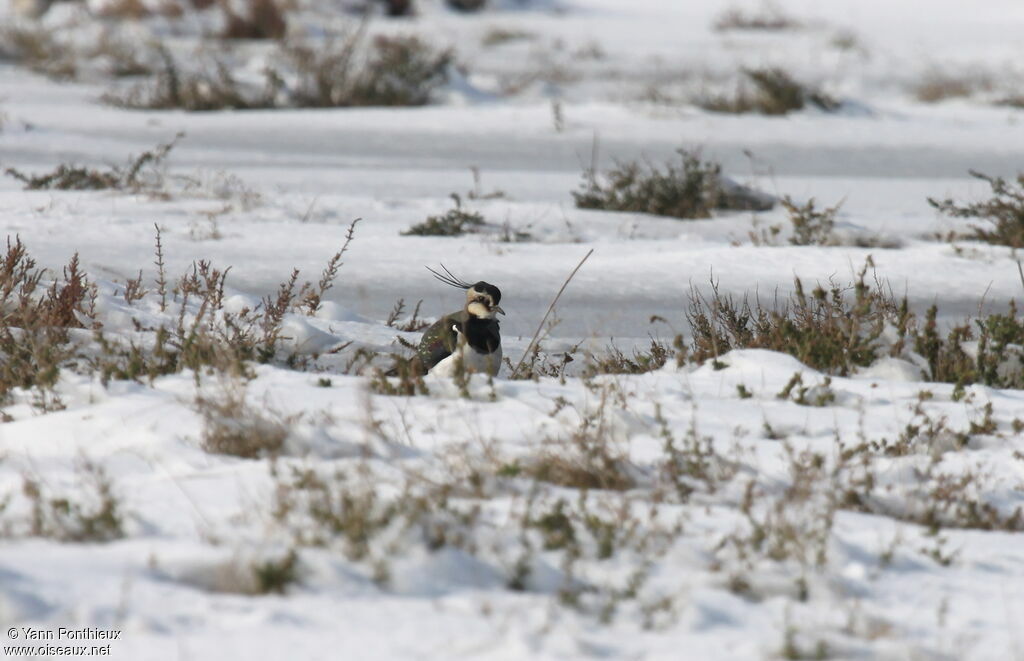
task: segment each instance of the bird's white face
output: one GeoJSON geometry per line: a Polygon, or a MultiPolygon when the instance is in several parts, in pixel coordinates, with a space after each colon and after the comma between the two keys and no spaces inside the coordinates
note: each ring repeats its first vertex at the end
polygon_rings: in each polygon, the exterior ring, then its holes
{"type": "Polygon", "coordinates": [[[472,287],[467,290],[467,300],[466,311],[471,315],[478,318],[489,319],[494,318],[497,313],[504,313],[500,306],[496,305],[492,297],[489,293],[479,291],[472,287]]]}

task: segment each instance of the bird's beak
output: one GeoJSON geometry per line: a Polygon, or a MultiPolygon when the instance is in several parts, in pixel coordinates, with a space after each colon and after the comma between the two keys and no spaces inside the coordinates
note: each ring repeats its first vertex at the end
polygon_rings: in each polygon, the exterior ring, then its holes
{"type": "Polygon", "coordinates": [[[504,310],[499,306],[495,305],[491,307],[492,312],[493,311],[504,315],[506,314],[504,310]]]}

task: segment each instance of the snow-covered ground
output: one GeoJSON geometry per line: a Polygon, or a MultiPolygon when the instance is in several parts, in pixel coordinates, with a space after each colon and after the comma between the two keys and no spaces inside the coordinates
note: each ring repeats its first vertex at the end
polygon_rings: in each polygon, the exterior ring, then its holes
{"type": "MultiPolygon", "coordinates": [[[[562,296],[544,350],[639,346],[687,332],[685,313],[691,290],[785,297],[794,281],[849,283],[869,258],[878,277],[919,311],[936,302],[945,321],[1004,307],[1023,287],[1010,248],[938,239],[972,223],[940,216],[926,198],[978,198],[988,191],[968,170],[1009,177],[1024,168],[1024,111],[990,103],[1024,89],[1021,53],[1024,7],[1018,0],[780,1],[771,6],[802,24],[787,31],[715,31],[712,25],[725,9],[763,10],[763,4],[665,0],[504,0],[477,14],[452,14],[437,0],[421,0],[415,19],[371,19],[373,33],[415,33],[434,45],[454,47],[462,72],[434,105],[422,107],[198,112],[121,110],[99,101],[117,83],[96,74],[60,83],[0,60],[0,167],[40,173],[63,163],[114,165],[183,133],[168,159],[161,195],[100,191],[25,191],[14,177],[0,178],[0,229],[56,273],[74,252],[98,288],[97,317],[109,337],[141,338],[134,325],[175,324],[178,300],[161,312],[155,282],[154,225],[159,225],[167,274],[176,278],[198,259],[226,268],[225,310],[254,307],[296,269],[314,283],[357,217],[356,233],[326,302],[315,316],[286,315],[284,349],[312,358],[305,366],[258,365],[244,382],[186,372],[137,383],[66,369],[56,389],[64,409],[43,411],[31,391],[13,394],[0,432],[0,624],[25,643],[28,631],[89,627],[121,630],[111,655],[123,659],[551,658],[720,659],[793,658],[1008,659],[1024,657],[1024,544],[1013,511],[1024,505],[1024,392],[924,382],[909,361],[886,360],[848,378],[827,378],[784,354],[741,349],[705,365],[668,365],[648,374],[518,380],[473,378],[466,387],[427,376],[428,395],[383,397],[347,367],[356,348],[399,352],[398,332],[383,322],[399,298],[431,320],[462,305],[461,293],[434,281],[423,267],[444,264],[467,281],[486,280],[502,288],[504,354],[517,361],[562,280],[590,248],[595,251],[562,296]],[[842,205],[837,233],[891,247],[789,246],[786,212],[728,213],[697,221],[576,209],[571,194],[594,158],[603,170],[619,159],[668,160],[677,148],[699,148],[732,178],[778,195],[842,205]],[[845,101],[836,115],[810,109],[782,117],[709,113],[685,101],[707,86],[729,89],[740,67],[780,66],[845,101]],[[65,497],[91,512],[97,496],[95,466],[106,476],[123,516],[123,537],[101,543],[58,541],[33,532],[31,481],[47,499],[65,497]],[[246,459],[210,453],[202,447],[212,425],[200,402],[229,400],[240,388],[253,421],[287,430],[278,458],[246,459]],[[588,449],[614,457],[625,489],[577,489],[530,478],[533,465],[588,449]],[[488,232],[455,238],[401,236],[411,225],[452,208],[451,192],[489,221],[488,232]],[[996,80],[972,96],[929,105],[916,101],[911,87],[934,72],[996,80]],[[255,573],[264,563],[285,564],[293,550],[295,577],[282,594],[254,595],[255,573]],[[1014,531],[964,529],[962,503],[987,506],[1014,531]],[[938,533],[912,522],[937,498],[950,505],[938,533]],[[778,396],[798,372],[814,406],[778,396]],[[129,305],[121,292],[141,268],[148,295],[129,305]],[[750,235],[775,224],[785,228],[776,245],[756,245],[750,235]],[[501,242],[504,223],[532,240],[501,242]],[[873,499],[869,508],[843,500],[852,491],[873,499]],[[499,28],[514,37],[485,46],[499,28]]],[[[70,39],[87,39],[96,23],[74,6],[56,5],[43,22],[70,39]]],[[[354,19],[316,2],[294,29],[354,25],[354,19]]],[[[160,19],[122,29],[166,36],[186,53],[198,39],[160,19]]],[[[0,2],[0,25],[15,22],[6,3],[0,2]]]]}

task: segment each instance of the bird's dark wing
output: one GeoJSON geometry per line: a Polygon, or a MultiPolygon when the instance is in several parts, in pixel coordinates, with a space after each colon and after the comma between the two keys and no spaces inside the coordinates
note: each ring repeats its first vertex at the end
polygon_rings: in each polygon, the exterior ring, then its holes
{"type": "Polygon", "coordinates": [[[465,322],[463,318],[466,314],[463,310],[443,317],[425,330],[418,347],[417,354],[424,372],[428,371],[451,354],[456,349],[458,341],[458,335],[451,326],[465,322]]]}

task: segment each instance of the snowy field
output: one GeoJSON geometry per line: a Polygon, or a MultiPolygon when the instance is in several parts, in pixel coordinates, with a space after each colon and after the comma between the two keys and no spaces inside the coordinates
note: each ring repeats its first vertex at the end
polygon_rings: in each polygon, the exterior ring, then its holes
{"type": "MultiPolygon", "coordinates": [[[[32,638],[62,628],[121,631],[108,650],[117,659],[1024,659],[1024,390],[995,387],[1022,383],[1018,342],[984,382],[940,380],[919,346],[901,346],[890,323],[879,333],[877,361],[848,370],[815,369],[786,353],[743,347],[704,361],[669,354],[650,371],[608,369],[607,354],[692,345],[691,297],[746,296],[768,306],[791,295],[797,277],[808,290],[833,283],[850,299],[858,275],[907,303],[920,321],[935,303],[940,333],[969,317],[1003,313],[1024,291],[1015,250],[969,237],[978,220],[941,214],[927,199],[984,200],[992,191],[968,170],[1011,179],[1024,169],[1024,5],[1017,0],[780,0],[774,3],[664,0],[491,0],[481,12],[456,13],[439,0],[418,0],[416,17],[369,17],[366,38],[414,34],[434,48],[452,48],[454,63],[427,105],[415,107],[282,108],[204,111],[126,109],[103,100],[157,76],[115,77],[89,47],[112,36],[154,57],[154,42],[185,64],[221,30],[215,10],[126,20],[104,12],[117,2],[57,4],[39,20],[15,16],[13,0],[0,3],[0,168],[37,176],[67,163],[106,171],[180,136],[168,153],[121,190],[30,190],[15,176],[0,177],[0,227],[9,245],[19,238],[43,272],[40,287],[19,303],[9,252],[0,266],[5,331],[0,339],[0,622],[6,645],[105,644],[32,638]],[[796,245],[788,211],[716,211],[704,220],[576,208],[584,171],[640,158],[660,168],[679,149],[696,150],[732,180],[780,198],[840,207],[825,245],[796,245]],[[501,287],[503,352],[512,360],[495,379],[424,377],[416,394],[388,394],[410,382],[378,371],[420,339],[410,313],[430,322],[462,306],[463,294],[434,280],[424,267],[443,264],[463,278],[501,287]],[[835,113],[811,106],[782,116],[706,111],[696,100],[735,93],[742,70],[777,67],[838,101],[835,113]],[[75,253],[92,291],[63,323],[59,360],[31,338],[23,302],[70,283],[63,269],[75,253]],[[13,44],[11,28],[50,34],[77,65],[73,74],[35,71],[13,44]],[[592,248],[544,331],[538,356],[553,375],[510,378],[550,302],[569,273],[592,248]],[[452,194],[487,223],[464,236],[405,236],[409,227],[453,209],[452,194]],[[295,268],[312,287],[266,316],[295,268]],[[782,29],[728,25],[736,16],[787,19],[782,29]],[[223,280],[186,277],[200,260],[229,271],[223,280]],[[323,270],[345,245],[333,286],[317,288],[323,270]]],[[[361,24],[345,2],[293,2],[287,32],[323,47],[361,24]]],[[[271,41],[242,39],[226,56],[239,80],[260,83],[271,41]]],[[[986,349],[968,337],[961,346],[968,362],[986,349]]]]}

